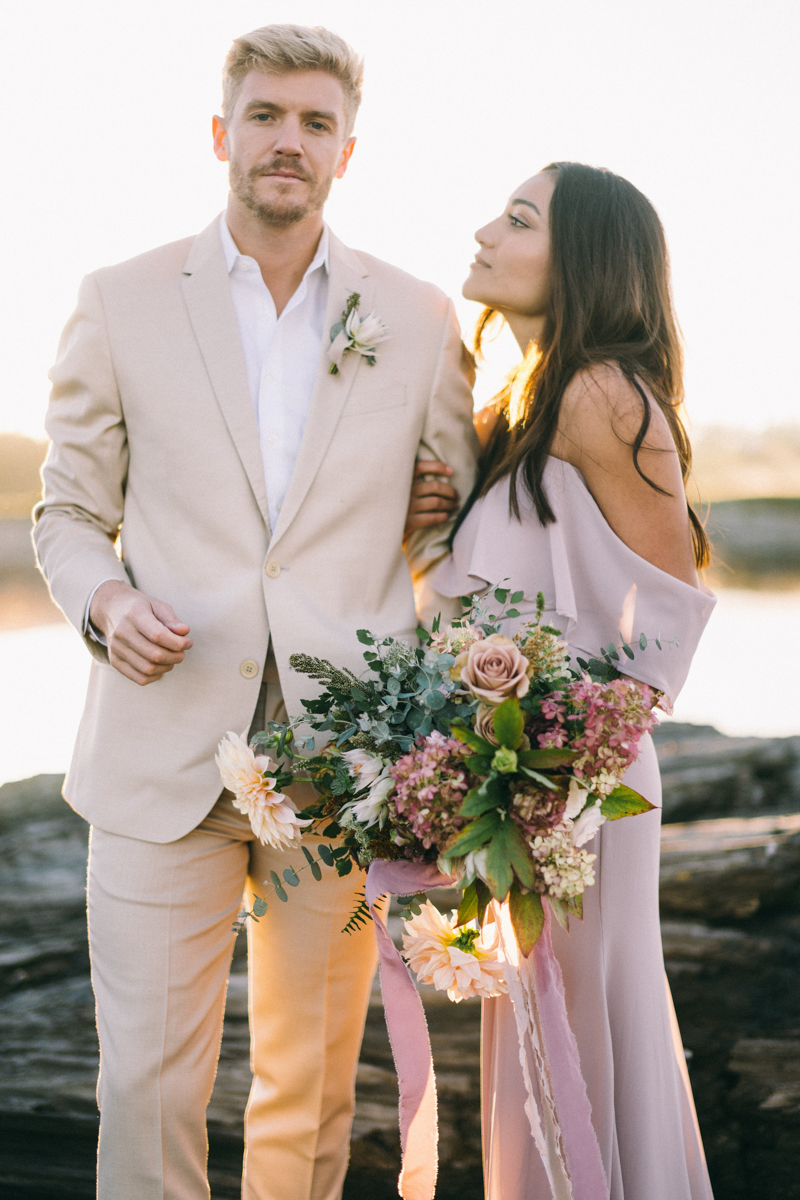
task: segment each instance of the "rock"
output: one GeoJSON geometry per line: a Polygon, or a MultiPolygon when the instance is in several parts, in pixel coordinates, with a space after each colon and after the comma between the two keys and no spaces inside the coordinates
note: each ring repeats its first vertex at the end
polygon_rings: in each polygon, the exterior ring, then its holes
{"type": "Polygon", "coordinates": [[[726,737],[711,727],[664,721],[654,732],[663,785],[663,820],[671,822],[730,815],[751,816],[760,813],[792,812],[800,810],[800,737],[767,739],[726,737]]]}
{"type": "Polygon", "coordinates": [[[800,908],[800,814],[773,817],[733,818],[662,826],[660,891],[662,913],[702,916],[707,921],[747,918],[760,911],[794,911],[800,908]]]}
{"type": "Polygon", "coordinates": [[[779,1110],[792,1114],[800,1114],[800,1039],[741,1039],[735,1043],[728,1069],[741,1077],[733,1095],[735,1101],[757,1102],[759,1110],[779,1110]]]}

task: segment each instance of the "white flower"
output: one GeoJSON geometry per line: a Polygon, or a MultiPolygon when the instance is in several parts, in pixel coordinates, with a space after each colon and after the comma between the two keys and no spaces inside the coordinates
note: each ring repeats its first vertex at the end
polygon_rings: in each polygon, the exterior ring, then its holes
{"type": "Polygon", "coordinates": [[[335,325],[331,331],[332,339],[328,352],[328,356],[332,363],[331,373],[337,374],[346,351],[352,351],[365,358],[370,364],[374,366],[376,348],[387,336],[386,325],[373,313],[360,316],[357,307],[359,296],[355,294],[348,299],[348,307],[342,315],[342,321],[335,325]]]}
{"type": "Polygon", "coordinates": [[[446,918],[428,900],[419,914],[404,922],[406,930],[403,939],[405,957],[421,983],[432,983],[438,990],[447,992],[449,998],[457,1003],[463,999],[477,996],[490,997],[504,993],[507,989],[503,975],[503,963],[499,955],[497,936],[491,943],[486,940],[483,931],[468,927],[455,928],[456,913],[446,918]]]}
{"type": "Polygon", "coordinates": [[[565,816],[574,820],[580,814],[584,807],[589,795],[588,789],[577,779],[573,777],[570,781],[569,789],[565,811],[565,816]]]}
{"type": "Polygon", "coordinates": [[[577,849],[593,838],[601,826],[605,823],[606,819],[601,812],[600,803],[596,803],[585,809],[576,820],[571,831],[571,842],[577,849]]]}
{"type": "Polygon", "coordinates": [[[280,849],[299,846],[303,828],[313,822],[296,817],[296,808],[290,798],[275,790],[276,779],[267,775],[268,771],[278,769],[268,756],[256,756],[243,735],[228,732],[219,745],[215,758],[224,787],[233,793],[232,803],[240,811],[248,816],[254,833],[263,844],[280,849]]]}
{"type": "Polygon", "coordinates": [[[589,786],[591,791],[602,796],[607,796],[619,786],[620,780],[618,776],[602,767],[599,773],[591,778],[589,782],[589,786]]]}
{"type": "Polygon", "coordinates": [[[367,794],[357,800],[350,806],[350,810],[355,818],[366,827],[378,822],[382,828],[388,813],[387,797],[395,787],[395,780],[388,774],[389,768],[387,764],[381,774],[371,785],[367,794]]]}
{"type": "Polygon", "coordinates": [[[355,749],[343,752],[341,756],[348,763],[348,771],[351,777],[358,780],[359,790],[368,787],[378,778],[385,766],[385,761],[381,756],[372,754],[364,749],[355,749]]]}

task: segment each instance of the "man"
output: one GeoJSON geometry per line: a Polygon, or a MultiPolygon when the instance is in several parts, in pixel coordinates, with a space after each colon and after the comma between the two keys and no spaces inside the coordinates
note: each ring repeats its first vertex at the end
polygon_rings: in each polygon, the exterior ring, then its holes
{"type": "MultiPolygon", "coordinates": [[[[101,1051],[99,1181],[100,1200],[196,1200],[207,1196],[205,1111],[213,1084],[232,946],[231,926],[245,888],[258,890],[270,871],[304,864],[300,853],[262,847],[221,787],[213,756],[220,737],[299,710],[310,683],[289,671],[288,656],[299,650],[363,670],[357,628],[412,638],[416,622],[412,585],[444,551],[447,530],[418,528],[400,549],[411,481],[432,458],[454,464],[453,485],[466,496],[475,469],[470,398],[452,306],[437,289],[341,244],[323,223],[322,208],[334,177],[344,176],[355,142],[352,131],[361,91],[361,63],[346,42],[322,29],[272,25],[236,40],[225,62],[223,112],[213,123],[215,154],[230,165],[227,211],[201,234],[88,276],[60,345],[47,424],[52,441],[34,535],[40,562],[56,601],[83,635],[95,660],[65,796],[92,824],[89,875],[89,926],[101,1051]],[[352,346],[330,359],[331,332],[348,306],[386,326],[370,362],[352,346]]],[[[329,872],[317,883],[309,879],[248,932],[254,1084],[247,1112],[243,1194],[250,1200],[334,1200],[346,1169],[355,1069],[375,958],[372,932],[341,933],[364,877],[329,872]]]]}

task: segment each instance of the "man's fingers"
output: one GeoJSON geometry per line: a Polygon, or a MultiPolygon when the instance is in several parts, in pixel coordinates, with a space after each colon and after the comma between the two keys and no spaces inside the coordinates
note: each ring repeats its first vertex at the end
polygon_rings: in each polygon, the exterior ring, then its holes
{"type": "MultiPolygon", "coordinates": [[[[122,623],[115,632],[113,642],[119,647],[125,647],[145,662],[156,665],[173,665],[184,660],[184,649],[173,650],[143,634],[133,625],[129,623],[122,623]]],[[[175,636],[166,630],[166,634],[174,640],[175,636]]]]}
{"type": "MultiPolygon", "coordinates": [[[[165,602],[153,600],[151,604],[152,611],[157,620],[177,638],[185,643],[180,648],[187,649],[192,642],[186,638],[191,629],[186,623],[179,620],[171,606],[165,602]]],[[[179,648],[170,642],[169,648],[174,649],[179,648]]]]}
{"type": "Polygon", "coordinates": [[[448,476],[453,474],[453,469],[448,465],[436,460],[418,460],[415,464],[414,475],[418,476],[427,474],[442,475],[448,476]]]}
{"type": "Polygon", "coordinates": [[[173,669],[173,664],[158,664],[147,661],[129,647],[122,644],[109,645],[109,660],[112,666],[125,676],[141,686],[157,681],[166,673],[173,669]]]}

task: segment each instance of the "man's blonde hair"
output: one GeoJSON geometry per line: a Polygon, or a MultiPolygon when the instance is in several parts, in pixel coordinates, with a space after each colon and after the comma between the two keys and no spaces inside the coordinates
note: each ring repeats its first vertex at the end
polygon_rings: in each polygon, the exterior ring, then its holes
{"type": "Polygon", "coordinates": [[[290,24],[272,24],[241,36],[234,41],[226,57],[223,69],[223,116],[228,118],[232,114],[240,87],[247,74],[254,69],[266,72],[284,73],[296,70],[317,70],[327,72],[340,82],[344,90],[346,123],[345,136],[351,135],[361,98],[363,79],[363,60],[341,37],[322,27],[309,27],[290,24]]]}

